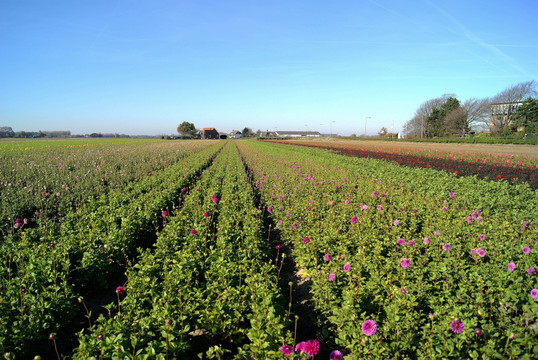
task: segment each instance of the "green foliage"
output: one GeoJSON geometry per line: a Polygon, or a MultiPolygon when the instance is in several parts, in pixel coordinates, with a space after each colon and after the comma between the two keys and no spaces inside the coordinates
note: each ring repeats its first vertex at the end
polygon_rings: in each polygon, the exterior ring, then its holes
{"type": "Polygon", "coordinates": [[[518,109],[516,113],[512,115],[512,119],[516,128],[524,127],[524,133],[538,133],[538,100],[528,97],[518,109]]]}
{"type": "Polygon", "coordinates": [[[195,125],[186,121],[184,121],[178,126],[177,131],[179,133],[185,135],[189,135],[191,136],[195,134],[196,130],[195,125]]]}

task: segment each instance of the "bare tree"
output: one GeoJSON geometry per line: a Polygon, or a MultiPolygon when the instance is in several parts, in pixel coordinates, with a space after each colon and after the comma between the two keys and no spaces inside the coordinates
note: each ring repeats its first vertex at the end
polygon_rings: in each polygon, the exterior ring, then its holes
{"type": "Polygon", "coordinates": [[[529,97],[534,97],[538,94],[536,89],[537,85],[536,81],[532,80],[531,81],[520,83],[507,88],[502,91],[496,95],[492,99],[492,103],[503,103],[516,102],[523,101],[529,97]]]}
{"type": "Polygon", "coordinates": [[[455,94],[443,94],[442,96],[432,99],[423,102],[415,112],[413,118],[409,120],[404,124],[403,128],[403,132],[408,135],[418,135],[422,136],[424,134],[426,125],[426,120],[431,114],[434,109],[441,107],[445,103],[447,99],[451,97],[455,97],[455,94]]]}
{"type": "Polygon", "coordinates": [[[443,120],[445,124],[445,130],[449,135],[462,137],[469,132],[470,126],[469,128],[468,116],[466,110],[462,106],[458,106],[450,111],[446,115],[443,120]]]}
{"type": "Polygon", "coordinates": [[[474,98],[470,98],[463,103],[462,107],[465,111],[467,115],[467,122],[470,127],[476,129],[474,130],[483,131],[489,127],[489,121],[491,110],[491,98],[484,98],[480,99],[474,98]]]}

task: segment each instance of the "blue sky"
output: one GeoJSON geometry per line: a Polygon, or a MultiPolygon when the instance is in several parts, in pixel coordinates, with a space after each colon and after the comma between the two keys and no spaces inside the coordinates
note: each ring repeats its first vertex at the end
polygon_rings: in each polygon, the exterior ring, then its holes
{"type": "Polygon", "coordinates": [[[538,79],[538,2],[534,0],[455,0],[450,2],[429,0],[371,0],[337,1],[290,0],[254,1],[121,1],[46,1],[2,0],[0,4],[0,126],[11,126],[15,131],[70,130],[74,133],[108,132],[138,135],[173,134],[181,121],[193,122],[197,128],[212,126],[221,132],[249,127],[255,130],[314,130],[345,135],[365,133],[376,134],[382,126],[398,132],[422,102],[446,93],[454,93],[460,99],[489,97],[514,84],[538,79]]]}

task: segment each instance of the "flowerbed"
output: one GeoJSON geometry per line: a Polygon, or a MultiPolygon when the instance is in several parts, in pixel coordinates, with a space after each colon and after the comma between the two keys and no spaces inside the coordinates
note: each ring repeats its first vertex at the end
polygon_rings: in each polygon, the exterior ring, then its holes
{"type": "Polygon", "coordinates": [[[429,168],[453,173],[459,176],[471,176],[475,175],[482,179],[497,180],[504,180],[514,183],[528,183],[532,189],[538,189],[538,176],[537,159],[523,158],[514,158],[509,155],[487,154],[467,154],[459,152],[425,151],[387,151],[382,148],[372,149],[359,147],[348,144],[340,145],[331,143],[301,141],[279,141],[288,144],[328,149],[337,153],[349,156],[384,160],[406,166],[421,168],[429,168]]]}

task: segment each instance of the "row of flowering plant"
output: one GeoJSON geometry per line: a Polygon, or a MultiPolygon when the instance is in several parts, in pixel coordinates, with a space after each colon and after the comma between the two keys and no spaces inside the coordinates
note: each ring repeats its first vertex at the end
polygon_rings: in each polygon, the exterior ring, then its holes
{"type": "Polygon", "coordinates": [[[538,197],[527,185],[516,186],[451,175],[431,170],[405,168],[378,160],[349,158],[317,149],[304,149],[282,145],[242,142],[240,149],[266,208],[271,214],[302,273],[311,282],[312,302],[325,319],[324,325],[344,354],[354,357],[367,356],[378,358],[390,356],[418,358],[480,358],[484,357],[527,358],[536,351],[534,340],[537,334],[538,286],[534,272],[538,258],[535,246],[537,231],[534,221],[538,216],[538,197]]]}
{"type": "Polygon", "coordinates": [[[181,143],[150,140],[136,140],[109,142],[95,140],[59,141],[47,141],[43,148],[35,147],[35,142],[30,141],[16,142],[18,145],[27,144],[27,147],[10,147],[12,142],[8,141],[0,143],[0,238],[10,233],[19,233],[23,228],[34,227],[38,219],[44,217],[59,221],[67,214],[81,207],[90,198],[108,194],[117,190],[128,191],[134,186],[138,188],[140,179],[149,178],[207,146],[204,142],[181,143]]]}
{"type": "Polygon", "coordinates": [[[128,357],[134,354],[140,357],[179,357],[192,358],[197,356],[218,357],[234,352],[238,357],[257,358],[275,358],[279,353],[278,346],[283,336],[282,313],[276,283],[276,268],[268,262],[268,250],[262,235],[261,212],[255,208],[252,189],[248,183],[235,147],[229,143],[190,191],[182,207],[166,218],[165,224],[157,239],[154,251],[146,250],[138,263],[127,271],[126,294],[114,308],[109,316],[101,316],[88,333],[80,335],[80,345],[75,354],[75,359],[128,357]]]}
{"type": "Polygon", "coordinates": [[[0,247],[0,286],[2,293],[0,300],[0,351],[11,352],[23,358],[42,351],[38,345],[50,344],[44,340],[67,324],[71,317],[80,307],[77,299],[106,288],[109,275],[121,271],[138,246],[147,246],[162,220],[162,211],[180,201],[183,188],[188,187],[198,173],[210,164],[220,145],[215,144],[188,157],[151,177],[144,176],[127,188],[110,191],[107,195],[86,202],[78,211],[65,214],[59,222],[47,217],[40,218],[35,227],[21,228],[17,234],[8,234],[0,247]]]}

